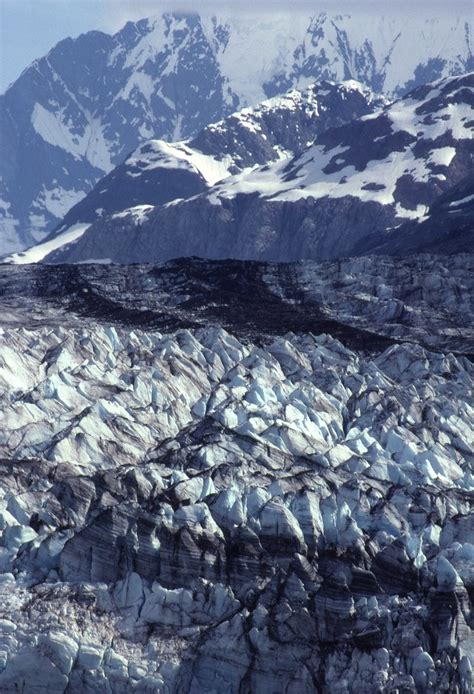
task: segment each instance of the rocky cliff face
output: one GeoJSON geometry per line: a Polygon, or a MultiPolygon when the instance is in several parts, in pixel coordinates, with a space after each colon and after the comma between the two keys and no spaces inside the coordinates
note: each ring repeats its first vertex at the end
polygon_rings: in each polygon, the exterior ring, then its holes
{"type": "Polygon", "coordinates": [[[39,266],[0,268],[2,338],[0,349],[1,416],[0,683],[1,691],[83,692],[322,692],[471,692],[472,684],[474,556],[472,502],[473,477],[472,255],[448,257],[416,256],[395,262],[383,257],[320,265],[309,263],[282,265],[180,261],[163,267],[39,266]]]}
{"type": "Polygon", "coordinates": [[[426,81],[472,69],[471,16],[412,16],[408,22],[404,13],[390,13],[374,21],[373,16],[326,13],[312,15],[293,13],[251,14],[220,13],[216,16],[168,14],[128,24],[114,36],[95,31],[62,42],[32,64],[0,99],[0,137],[2,144],[0,203],[0,253],[20,249],[44,238],[95,183],[147,139],[152,137],[173,141],[191,136],[210,123],[234,111],[295,88],[303,88],[318,79],[334,80],[357,79],[379,94],[398,95],[426,81]]]}

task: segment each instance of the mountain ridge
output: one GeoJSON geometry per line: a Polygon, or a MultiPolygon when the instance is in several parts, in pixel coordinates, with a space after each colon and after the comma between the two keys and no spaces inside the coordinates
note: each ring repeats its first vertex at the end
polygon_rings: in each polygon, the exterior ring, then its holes
{"type": "Polygon", "coordinates": [[[465,71],[473,63],[469,18],[451,20],[448,44],[440,39],[446,35],[445,19],[408,20],[402,17],[382,18],[369,30],[360,17],[341,14],[296,15],[254,18],[174,14],[128,24],[113,36],[94,31],[59,43],[47,56],[34,62],[0,99],[0,135],[5,154],[2,160],[0,198],[0,252],[14,251],[45,238],[72,206],[91,190],[97,181],[145,139],[155,137],[171,140],[192,135],[209,122],[216,121],[234,110],[296,87],[303,87],[316,79],[359,79],[377,92],[384,90],[392,94],[438,76],[465,71]],[[42,162],[30,172],[30,161],[42,162]]]}
{"type": "Polygon", "coordinates": [[[323,260],[363,253],[374,246],[374,233],[382,234],[410,220],[421,220],[438,197],[457,184],[471,172],[474,153],[474,72],[463,76],[449,78],[417,88],[401,100],[335,128],[322,131],[310,146],[292,158],[278,160],[225,178],[204,192],[184,200],[175,200],[160,206],[140,206],[102,219],[81,229],[80,238],[44,257],[45,262],[80,262],[103,259],[116,262],[165,261],[174,257],[194,255],[213,258],[233,258],[276,261],[307,259],[323,260]]]}
{"type": "MultiPolygon", "coordinates": [[[[319,82],[302,91],[294,90],[284,95],[267,100],[253,108],[248,107],[204,128],[192,139],[170,144],[160,140],[147,140],[121,164],[99,182],[89,194],[69,211],[60,225],[43,243],[33,248],[35,258],[51,240],[59,241],[62,234],[68,236],[71,226],[90,224],[106,215],[121,213],[128,208],[146,208],[192,197],[209,189],[225,177],[280,159],[288,158],[302,151],[320,132],[337,123],[345,123],[360,115],[373,112],[383,104],[384,100],[376,97],[364,86],[352,80],[343,83],[319,82]]],[[[17,262],[26,262],[29,255],[28,251],[15,255],[17,262]]]]}

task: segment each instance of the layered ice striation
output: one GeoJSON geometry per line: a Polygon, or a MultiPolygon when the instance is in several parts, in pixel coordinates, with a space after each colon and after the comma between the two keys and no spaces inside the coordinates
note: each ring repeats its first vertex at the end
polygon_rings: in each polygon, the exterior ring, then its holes
{"type": "Polygon", "coordinates": [[[326,692],[470,692],[472,687],[474,553],[472,508],[474,441],[471,256],[424,257],[397,262],[384,258],[347,260],[341,267],[304,264],[281,266],[183,261],[162,267],[3,267],[0,279],[3,310],[0,342],[1,444],[0,483],[0,690],[50,692],[326,692]],[[403,309],[376,324],[368,306],[397,295],[410,272],[425,289],[407,292],[403,309]],[[260,305],[259,329],[246,316],[258,307],[247,302],[250,282],[253,294],[270,298],[260,305]],[[448,337],[440,317],[450,312],[457,350],[440,351],[448,337]],[[350,323],[343,309],[352,294],[356,315],[350,323]],[[201,272],[208,275],[197,298],[192,296],[201,272]],[[319,323],[303,323],[319,310],[319,323]],[[332,281],[342,292],[326,292],[332,281]]]}

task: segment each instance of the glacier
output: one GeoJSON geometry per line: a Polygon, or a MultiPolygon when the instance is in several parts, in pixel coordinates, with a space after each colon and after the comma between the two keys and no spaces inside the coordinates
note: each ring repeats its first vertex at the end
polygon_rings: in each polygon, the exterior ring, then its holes
{"type": "Polygon", "coordinates": [[[182,259],[163,265],[0,265],[0,432],[0,689],[45,692],[248,692],[269,689],[276,692],[359,692],[468,693],[472,690],[474,543],[472,506],[474,446],[473,370],[474,336],[473,255],[354,258],[332,263],[280,264],[182,259]]]}

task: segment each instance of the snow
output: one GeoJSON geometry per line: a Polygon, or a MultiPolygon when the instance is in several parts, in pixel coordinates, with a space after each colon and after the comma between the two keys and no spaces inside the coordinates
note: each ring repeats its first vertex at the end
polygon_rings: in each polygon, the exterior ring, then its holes
{"type": "MultiPolygon", "coordinates": [[[[125,161],[127,165],[139,167],[141,171],[149,171],[157,168],[172,169],[182,169],[199,173],[208,185],[210,186],[229,175],[228,169],[232,162],[231,156],[225,156],[220,160],[210,155],[206,155],[188,146],[184,142],[168,143],[162,140],[150,140],[125,161]]],[[[127,174],[132,175],[132,171],[127,174]]]]}
{"type": "Polygon", "coordinates": [[[84,195],[83,191],[71,189],[66,189],[59,186],[49,189],[43,186],[42,190],[33,202],[33,208],[41,209],[45,209],[58,219],[62,219],[73,206],[83,199],[84,195]]]}
{"type": "Polygon", "coordinates": [[[86,119],[86,125],[74,131],[71,130],[72,123],[70,119],[65,117],[64,108],[58,110],[54,113],[48,110],[42,105],[37,102],[34,105],[31,117],[31,122],[34,129],[44,141],[63,150],[71,155],[74,159],[79,160],[85,158],[94,166],[105,172],[110,171],[112,167],[110,145],[104,135],[104,129],[99,119],[93,117],[84,109],[81,115],[86,119]]]}
{"type": "Polygon", "coordinates": [[[11,206],[10,202],[7,201],[0,198],[0,211],[1,209],[4,213],[8,214],[8,210],[12,207],[11,206]]]}
{"type": "Polygon", "coordinates": [[[31,121],[34,129],[42,138],[45,142],[61,148],[73,155],[75,159],[80,159],[83,149],[79,144],[79,138],[71,133],[61,118],[61,113],[55,114],[47,110],[40,103],[35,103],[31,117],[31,121]]]}
{"type": "Polygon", "coordinates": [[[136,102],[136,97],[137,93],[143,96],[149,107],[150,107],[150,100],[156,89],[156,84],[151,76],[149,75],[141,69],[133,72],[132,73],[123,89],[118,92],[113,101],[112,104],[120,99],[127,101],[136,102]]]}
{"type": "MultiPolygon", "coordinates": [[[[360,9],[351,16],[349,12],[327,12],[274,8],[271,13],[259,8],[252,13],[221,7],[217,12],[207,12],[198,20],[179,15],[160,15],[105,40],[98,54],[104,52],[104,71],[77,86],[50,56],[34,62],[29,69],[31,76],[48,85],[50,100],[32,97],[24,107],[36,134],[52,147],[57,147],[75,161],[60,170],[72,179],[78,162],[91,164],[82,168],[80,182],[60,180],[59,187],[87,190],[120,159],[143,139],[154,136],[180,138],[189,133],[191,126],[189,104],[196,98],[196,125],[208,118],[205,101],[216,100],[216,111],[220,115],[239,106],[255,106],[275,90],[305,87],[319,75],[341,81],[348,74],[347,89],[361,89],[356,78],[391,94],[413,78],[417,68],[422,68],[441,55],[445,62],[440,68],[442,74],[465,72],[472,51],[468,16],[461,18],[465,12],[410,16],[410,22],[401,11],[386,11],[376,19],[360,9]],[[179,94],[174,87],[176,77],[186,71],[191,61],[194,67],[203,59],[203,82],[215,67],[217,80],[208,85],[195,80],[182,108],[179,94]],[[126,152],[122,151],[121,144],[126,142],[126,152]]],[[[1,224],[10,245],[20,233],[15,219],[1,224]]],[[[24,207],[26,214],[15,213],[29,233],[36,228],[28,225],[29,205],[36,193],[36,187],[24,207]]],[[[248,130],[258,126],[251,117],[241,122],[248,130]]],[[[457,121],[453,133],[456,138],[465,125],[457,121]]],[[[443,128],[443,121],[433,125],[433,132],[443,128]]],[[[52,188],[44,173],[40,183],[52,188]]],[[[438,87],[434,87],[430,97],[436,96],[438,87]]],[[[445,115],[450,116],[452,108],[448,107],[445,115]]],[[[82,57],[73,51],[76,60],[82,57]]],[[[17,106],[24,110],[20,99],[17,106]]]]}
{"type": "Polygon", "coordinates": [[[10,204],[2,200],[4,214],[0,216],[0,255],[14,251],[21,247],[20,240],[19,242],[17,228],[20,222],[9,213],[10,204]]]}
{"type": "Polygon", "coordinates": [[[428,210],[428,206],[419,204],[414,209],[404,208],[400,203],[396,203],[395,207],[396,213],[398,218],[405,219],[421,220],[425,218],[428,210]]]}
{"type": "Polygon", "coordinates": [[[449,204],[450,207],[456,207],[467,204],[470,202],[474,202],[474,194],[465,197],[461,199],[454,201],[449,204]]]}
{"type": "Polygon", "coordinates": [[[146,220],[148,215],[148,214],[155,208],[151,205],[142,204],[144,205],[138,205],[124,210],[111,216],[115,219],[121,218],[125,218],[129,216],[133,217],[135,223],[141,224],[146,220]]]}
{"type": "Polygon", "coordinates": [[[12,255],[3,260],[15,264],[22,264],[35,263],[39,262],[52,252],[66,245],[77,241],[85,232],[89,228],[90,224],[76,224],[57,236],[43,243],[41,243],[26,250],[12,255]]]}
{"type": "Polygon", "coordinates": [[[153,132],[152,128],[148,125],[144,123],[138,128],[138,131],[141,137],[145,140],[153,137],[153,132]]]}
{"type": "MultiPolygon", "coordinates": [[[[267,98],[264,85],[273,81],[275,75],[288,76],[308,57],[323,49],[328,71],[341,81],[347,72],[363,81],[365,68],[369,79],[372,75],[371,61],[374,60],[374,71],[378,70],[385,74],[383,89],[388,94],[412,78],[415,67],[426,64],[431,57],[439,55],[439,46],[443,46],[443,55],[446,59],[443,74],[460,66],[460,48],[466,41],[463,21],[452,16],[447,28],[445,15],[412,15],[408,23],[402,11],[386,11],[376,19],[359,8],[357,13],[313,13],[275,9],[271,13],[263,11],[249,12],[224,9],[202,15],[198,35],[201,28],[209,46],[213,52],[228,89],[225,95],[231,104],[233,94],[237,95],[242,106],[255,104],[267,98]],[[223,42],[218,32],[223,30],[226,36],[223,42]],[[341,41],[344,45],[341,60],[341,41]]],[[[149,19],[147,29],[131,50],[115,48],[110,55],[109,64],[113,65],[119,55],[125,54],[124,68],[144,72],[148,60],[155,60],[158,45],[162,56],[161,74],[165,77],[176,73],[178,63],[188,47],[190,36],[185,17],[157,15],[149,19]]],[[[308,85],[312,78],[301,76],[293,86],[300,88],[308,85]]],[[[149,90],[148,85],[137,85],[145,99],[149,90]]],[[[349,86],[357,85],[356,80],[349,80],[349,86]]]]}
{"type": "MultiPolygon", "coordinates": [[[[309,196],[317,199],[327,196],[338,198],[346,196],[358,197],[362,202],[373,201],[385,205],[394,205],[399,218],[416,219],[426,214],[426,205],[418,205],[415,209],[407,208],[395,201],[394,194],[399,180],[402,176],[411,175],[414,181],[423,183],[443,175],[432,171],[433,167],[450,166],[456,154],[456,149],[453,145],[437,147],[434,139],[449,130],[454,138],[459,140],[470,139],[472,132],[463,125],[467,112],[472,120],[473,109],[466,104],[447,105],[434,114],[434,124],[425,124],[426,114],[418,115],[415,110],[420,107],[420,101],[409,98],[400,101],[378,113],[362,117],[363,121],[389,117],[394,133],[402,130],[416,136],[417,143],[424,139],[433,146],[425,157],[417,157],[411,147],[407,146],[403,151],[393,151],[384,159],[373,159],[368,161],[364,169],[360,171],[350,165],[328,174],[324,169],[331,163],[342,164],[347,158],[350,162],[350,148],[338,146],[328,150],[317,142],[288,165],[287,161],[276,161],[267,166],[232,176],[215,187],[211,194],[211,202],[218,204],[220,198],[233,197],[239,193],[251,194],[257,192],[262,196],[276,200],[294,201],[309,196]],[[449,111],[449,123],[442,118],[449,111]],[[375,190],[366,187],[370,184],[377,186],[375,190]],[[288,181],[288,169],[293,175],[288,181]]],[[[431,92],[424,101],[433,98],[431,92]]]]}
{"type": "MultiPolygon", "coordinates": [[[[448,30],[445,16],[410,15],[409,22],[401,11],[385,11],[376,18],[359,7],[356,15],[345,12],[336,15],[330,12],[310,15],[302,11],[273,10],[271,14],[217,13],[217,25],[230,27],[229,42],[216,53],[221,69],[228,78],[232,91],[241,97],[241,103],[254,104],[265,96],[261,85],[271,80],[275,74],[288,75],[301,58],[295,58],[295,51],[298,46],[304,47],[300,55],[309,56],[319,47],[311,35],[309,27],[318,27],[323,34],[322,44],[329,69],[337,72],[339,79],[344,79],[344,70],[361,79],[359,71],[362,55],[367,65],[373,57],[377,68],[385,72],[383,91],[388,94],[412,78],[414,67],[426,63],[429,57],[439,54],[439,46],[443,46],[443,55],[447,58],[444,74],[457,63],[460,45],[465,44],[464,25],[460,19],[452,18],[448,30]],[[339,52],[340,41],[347,38],[348,46],[343,61],[339,52]],[[370,23],[371,29],[369,38],[367,28],[370,23]]],[[[211,19],[204,18],[204,29],[210,43],[215,39],[215,29],[211,19]]],[[[306,86],[304,76],[295,87],[306,86]]]]}
{"type": "Polygon", "coordinates": [[[428,158],[428,163],[437,166],[442,166],[449,167],[456,153],[455,147],[449,146],[445,146],[447,147],[442,147],[432,150],[428,158]]]}
{"type": "Polygon", "coordinates": [[[33,236],[34,234],[35,238],[37,233],[41,239],[42,234],[42,230],[47,226],[47,222],[45,216],[46,215],[38,215],[31,213],[29,216],[29,221],[31,225],[33,236]]]}
{"type": "Polygon", "coordinates": [[[84,155],[91,165],[107,173],[113,168],[113,164],[112,160],[113,154],[113,143],[108,140],[105,135],[106,126],[102,123],[100,119],[93,116],[86,110],[85,115],[88,120],[87,133],[87,143],[84,155]]]}

